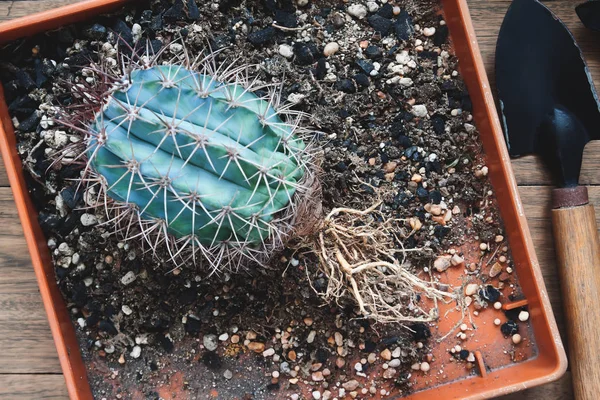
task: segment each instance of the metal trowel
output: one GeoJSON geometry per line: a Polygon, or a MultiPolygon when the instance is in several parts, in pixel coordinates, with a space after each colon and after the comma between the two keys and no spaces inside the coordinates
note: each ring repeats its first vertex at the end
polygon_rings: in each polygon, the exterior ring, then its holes
{"type": "Polygon", "coordinates": [[[570,361],[576,399],[599,399],[600,395],[600,251],[594,207],[589,203],[587,188],[578,184],[584,147],[588,141],[600,138],[600,107],[590,74],[577,44],[566,26],[549,10],[536,0],[514,0],[505,17],[499,34],[496,51],[496,79],[500,109],[507,145],[511,156],[538,154],[552,173],[557,187],[552,194],[552,219],[556,253],[562,291],[570,354],[570,361]]]}

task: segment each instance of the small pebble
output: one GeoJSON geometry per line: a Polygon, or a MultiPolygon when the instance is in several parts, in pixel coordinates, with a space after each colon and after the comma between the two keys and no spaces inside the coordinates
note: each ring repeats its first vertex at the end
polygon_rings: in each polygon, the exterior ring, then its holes
{"type": "Polygon", "coordinates": [[[356,18],[361,19],[362,19],[367,15],[368,11],[367,7],[361,4],[352,4],[354,5],[350,5],[347,9],[348,14],[356,18]]]}
{"type": "Polygon", "coordinates": [[[512,337],[512,342],[515,344],[519,344],[522,340],[522,338],[520,334],[514,334],[512,337]]]}
{"type": "Polygon", "coordinates": [[[502,266],[501,264],[496,262],[497,263],[494,263],[490,270],[489,275],[491,278],[498,276],[502,271],[502,266]]]}
{"type": "Polygon", "coordinates": [[[454,254],[451,259],[451,263],[453,266],[457,266],[463,264],[465,260],[463,260],[465,259],[457,254],[454,254]]]}
{"type": "Polygon", "coordinates": [[[263,357],[270,357],[274,355],[275,353],[275,349],[271,348],[268,349],[263,351],[263,357]]]}
{"type": "Polygon", "coordinates": [[[228,333],[224,333],[222,334],[218,337],[219,341],[223,341],[221,342],[227,341],[229,337],[228,333]]]}
{"type": "Polygon", "coordinates": [[[225,378],[226,379],[232,379],[233,375],[233,373],[228,369],[224,371],[223,375],[225,378]]]}
{"type": "Polygon", "coordinates": [[[401,360],[399,359],[392,359],[388,364],[388,366],[392,368],[396,368],[400,366],[401,364],[401,360]]]}
{"type": "Polygon", "coordinates": [[[81,215],[80,220],[81,224],[84,226],[91,226],[96,224],[97,223],[97,219],[95,215],[86,213],[85,213],[81,215]]]}
{"type": "Polygon", "coordinates": [[[495,302],[494,305],[494,309],[499,310],[502,308],[502,304],[499,302],[495,302]]]}
{"type": "Polygon", "coordinates": [[[130,284],[136,280],[136,274],[132,271],[128,271],[121,279],[121,283],[126,286],[130,284]]]}
{"type": "Polygon", "coordinates": [[[343,383],[342,386],[346,391],[352,391],[356,390],[359,386],[359,382],[356,380],[350,380],[350,381],[343,383]]]}
{"type": "Polygon", "coordinates": [[[422,362],[420,366],[420,370],[426,372],[430,370],[430,364],[427,362],[422,362]]]}
{"type": "Polygon", "coordinates": [[[443,272],[447,270],[452,264],[451,260],[451,256],[445,255],[441,256],[439,256],[434,262],[433,266],[435,270],[439,272],[443,272]]]}
{"type": "Polygon", "coordinates": [[[501,320],[498,318],[497,317],[494,321],[494,323],[497,327],[498,326],[501,324],[501,320]]]}
{"type": "Polygon", "coordinates": [[[428,28],[424,28],[423,31],[424,36],[429,37],[434,35],[436,31],[436,28],[432,27],[426,27],[428,28]]]}
{"type": "Polygon", "coordinates": [[[261,353],[264,351],[265,347],[266,346],[262,343],[258,342],[250,342],[247,347],[248,347],[248,349],[257,353],[261,353]]]}
{"type": "Polygon", "coordinates": [[[524,322],[528,320],[529,318],[529,312],[523,310],[519,313],[518,318],[521,322],[524,322]]]}
{"type": "Polygon", "coordinates": [[[339,50],[339,44],[336,42],[329,42],[325,47],[323,53],[326,57],[328,57],[338,52],[339,50]]]}
{"type": "Polygon", "coordinates": [[[390,350],[386,348],[386,349],[383,350],[380,355],[382,359],[388,361],[392,359],[392,355],[390,350]]]}
{"type": "Polygon", "coordinates": [[[411,113],[417,117],[422,118],[426,117],[428,115],[428,111],[425,105],[419,104],[421,105],[413,105],[411,111],[411,113]]]}
{"type": "Polygon", "coordinates": [[[385,370],[382,375],[384,379],[393,379],[397,371],[393,368],[389,368],[385,370]]]}
{"type": "Polygon", "coordinates": [[[281,44],[278,50],[279,54],[288,59],[293,57],[294,56],[294,52],[292,46],[285,44],[281,44]]]}
{"type": "Polygon", "coordinates": [[[478,284],[474,283],[466,285],[465,290],[465,295],[470,296],[474,295],[476,293],[479,286],[478,284]]]}

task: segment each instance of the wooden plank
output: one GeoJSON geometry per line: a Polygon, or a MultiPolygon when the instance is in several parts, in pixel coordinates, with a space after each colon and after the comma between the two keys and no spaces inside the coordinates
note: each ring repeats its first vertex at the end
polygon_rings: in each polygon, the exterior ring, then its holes
{"type": "Polygon", "coordinates": [[[564,376],[557,381],[520,392],[505,396],[499,397],[498,400],[570,400],[574,399],[572,390],[571,375],[568,371],[564,376]]]}
{"type": "Polygon", "coordinates": [[[6,21],[51,9],[77,2],[82,0],[27,0],[25,1],[0,1],[0,22],[6,21]]]}
{"type": "Polygon", "coordinates": [[[61,372],[54,343],[51,336],[46,316],[38,289],[37,282],[30,261],[28,251],[11,193],[9,188],[0,188],[0,253],[0,373],[57,373],[61,372]]]}
{"type": "Polygon", "coordinates": [[[68,396],[64,379],[62,375],[51,375],[10,374],[8,375],[0,375],[0,398],[4,400],[61,400],[68,399],[68,396]]]}
{"type": "Polygon", "coordinates": [[[5,187],[9,186],[8,178],[6,174],[6,170],[1,156],[0,157],[0,187],[5,187]]]}

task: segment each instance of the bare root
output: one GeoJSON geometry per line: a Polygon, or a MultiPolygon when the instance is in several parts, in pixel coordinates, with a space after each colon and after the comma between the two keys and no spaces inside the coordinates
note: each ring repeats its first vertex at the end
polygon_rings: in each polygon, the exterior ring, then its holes
{"type": "Polygon", "coordinates": [[[307,237],[303,244],[312,247],[319,257],[321,270],[328,278],[327,291],[319,294],[327,301],[337,301],[350,294],[357,304],[362,315],[381,323],[416,322],[426,322],[439,318],[436,306],[427,311],[420,306],[416,296],[421,295],[436,301],[448,302],[454,300],[455,294],[439,290],[436,283],[423,280],[407,269],[406,255],[410,252],[426,252],[430,250],[417,248],[407,249],[402,246],[402,240],[414,232],[402,235],[405,220],[397,219],[384,219],[377,210],[380,201],[367,209],[337,208],[332,210],[323,222],[320,229],[314,235],[307,237]]]}

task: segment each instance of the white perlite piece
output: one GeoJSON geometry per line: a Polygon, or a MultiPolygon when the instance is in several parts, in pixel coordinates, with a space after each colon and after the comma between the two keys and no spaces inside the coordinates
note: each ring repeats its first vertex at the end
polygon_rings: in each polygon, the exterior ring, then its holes
{"type": "Polygon", "coordinates": [[[142,35],[142,26],[136,23],[132,25],[132,34],[134,43],[138,42],[141,39],[142,35]]]}
{"type": "Polygon", "coordinates": [[[294,104],[298,104],[302,102],[306,96],[306,95],[298,93],[290,93],[287,99],[290,103],[294,104]]]}
{"type": "Polygon", "coordinates": [[[87,213],[81,215],[80,220],[83,226],[91,226],[96,224],[97,223],[97,219],[95,215],[87,213]]]}
{"type": "Polygon", "coordinates": [[[132,358],[136,359],[137,357],[138,359],[141,354],[141,347],[136,345],[137,346],[134,346],[130,354],[132,358]]]}
{"type": "Polygon", "coordinates": [[[218,340],[216,335],[212,334],[208,334],[203,336],[203,344],[207,351],[214,351],[217,349],[218,345],[218,340]]]}
{"type": "Polygon", "coordinates": [[[122,312],[126,315],[131,315],[133,311],[128,305],[122,305],[122,312]]]}
{"type": "Polygon", "coordinates": [[[132,271],[128,271],[121,279],[121,283],[126,286],[130,284],[136,280],[136,276],[134,272],[132,271]]]}
{"type": "Polygon", "coordinates": [[[228,370],[225,370],[223,375],[225,378],[226,379],[232,379],[233,375],[233,374],[230,370],[226,369],[228,370]]]}
{"type": "Polygon", "coordinates": [[[366,7],[364,5],[360,4],[352,4],[354,5],[350,5],[347,9],[348,14],[349,14],[354,17],[359,19],[363,19],[367,15],[368,11],[366,7]]]}
{"type": "Polygon", "coordinates": [[[412,79],[407,77],[403,77],[398,80],[398,84],[403,87],[409,87],[413,85],[413,81],[412,79]]]}
{"type": "Polygon", "coordinates": [[[294,54],[293,49],[292,47],[286,44],[281,44],[279,47],[279,51],[278,49],[279,54],[286,58],[292,58],[294,54]]]}
{"type": "Polygon", "coordinates": [[[412,108],[411,113],[417,117],[422,118],[426,117],[428,115],[428,111],[426,107],[427,106],[420,104],[422,105],[416,105],[412,106],[412,108]]]}

